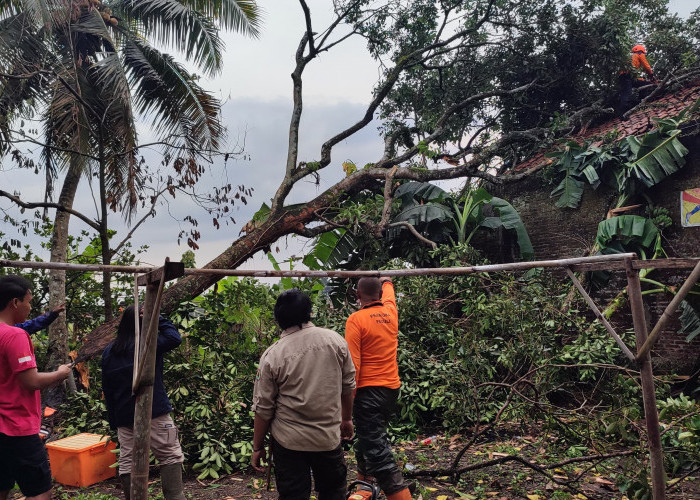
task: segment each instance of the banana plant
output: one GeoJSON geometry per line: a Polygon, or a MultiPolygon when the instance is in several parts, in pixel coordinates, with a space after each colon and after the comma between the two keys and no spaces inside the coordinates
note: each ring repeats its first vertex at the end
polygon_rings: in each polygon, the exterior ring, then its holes
{"type": "MultiPolygon", "coordinates": [[[[515,231],[521,258],[531,260],[534,256],[534,251],[526,229],[517,211],[506,201],[492,195],[482,188],[470,190],[462,200],[456,200],[447,192],[432,184],[417,182],[408,182],[398,187],[395,195],[401,202],[401,209],[391,222],[406,222],[412,225],[429,239],[438,242],[469,243],[479,229],[491,229],[502,228],[515,231]],[[486,215],[489,208],[496,215],[486,215]]],[[[390,242],[398,240],[405,229],[400,226],[389,229],[387,236],[390,242]]]]}
{"type": "MultiPolygon", "coordinates": [[[[643,259],[650,260],[666,256],[662,243],[661,232],[649,218],[633,215],[623,215],[602,221],[599,225],[595,243],[599,248],[598,254],[609,254],[635,252],[643,259]]],[[[700,332],[700,311],[693,301],[686,299],[681,302],[680,309],[680,333],[687,335],[686,340],[690,343],[700,332]]],[[[656,293],[668,293],[675,294],[675,288],[648,277],[654,268],[648,268],[640,270],[640,281],[654,287],[642,291],[643,295],[648,295],[656,293]]],[[[610,271],[595,271],[590,273],[589,280],[596,287],[604,287],[608,282],[611,275],[610,271]]],[[[700,295],[700,286],[696,285],[690,294],[695,295],[700,295]]]]}
{"type": "Polygon", "coordinates": [[[655,119],[656,129],[639,137],[629,136],[607,147],[595,146],[588,142],[580,144],[574,141],[567,141],[563,149],[545,155],[556,160],[554,165],[558,174],[563,176],[558,184],[550,193],[550,197],[557,197],[556,206],[562,208],[579,208],[586,182],[596,189],[604,182],[618,192],[619,196],[615,207],[624,206],[632,195],[644,192],[685,166],[688,151],[679,140],[680,132],[680,125],[695,115],[700,106],[700,98],[695,103],[684,110],[673,119],[655,119]]]}

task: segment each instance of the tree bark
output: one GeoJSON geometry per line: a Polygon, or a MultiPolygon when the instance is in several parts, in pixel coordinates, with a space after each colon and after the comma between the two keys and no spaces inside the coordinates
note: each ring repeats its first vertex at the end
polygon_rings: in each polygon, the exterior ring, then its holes
{"type": "MultiPolygon", "coordinates": [[[[50,371],[54,370],[60,365],[69,362],[68,354],[69,350],[69,335],[65,311],[49,326],[49,339],[47,351],[47,364],[45,370],[50,371]]],[[[67,244],[70,214],[64,211],[56,210],[51,245],[50,262],[67,262],[67,244]]],[[[82,163],[80,159],[72,158],[62,188],[58,202],[63,207],[72,208],[82,172],[82,163]]],[[[66,271],[60,270],[50,270],[49,275],[49,309],[52,310],[66,302],[66,271]]],[[[46,390],[45,397],[46,405],[54,407],[64,402],[66,394],[64,385],[60,384],[46,390]]],[[[74,383],[68,383],[71,392],[75,390],[74,383]]]]}
{"type": "MultiPolygon", "coordinates": [[[[102,145],[100,145],[100,159],[99,163],[100,173],[100,208],[101,212],[100,229],[100,235],[102,259],[104,265],[110,265],[112,253],[110,249],[108,221],[106,186],[106,167],[104,159],[104,154],[102,145]]],[[[102,293],[104,308],[105,321],[111,321],[113,318],[113,312],[111,286],[111,273],[105,271],[103,274],[102,293]]],[[[100,133],[100,142],[102,137],[100,133]]]]}

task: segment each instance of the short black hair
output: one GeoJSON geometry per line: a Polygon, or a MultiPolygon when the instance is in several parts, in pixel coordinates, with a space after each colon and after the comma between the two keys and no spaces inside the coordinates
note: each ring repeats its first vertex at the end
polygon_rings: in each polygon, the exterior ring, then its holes
{"type": "Polygon", "coordinates": [[[381,299],[382,293],[382,283],[379,278],[371,277],[363,277],[358,281],[357,288],[360,293],[368,299],[373,298],[377,300],[381,299]]]}
{"type": "Polygon", "coordinates": [[[281,328],[284,329],[297,325],[301,327],[302,324],[310,321],[312,305],[310,298],[306,294],[295,288],[284,292],[277,299],[274,309],[274,315],[275,319],[281,328]]]}
{"type": "Polygon", "coordinates": [[[18,275],[8,275],[6,276],[0,277],[0,311],[2,311],[6,308],[10,301],[16,298],[23,300],[28,292],[32,289],[32,284],[26,279],[18,275]]]}

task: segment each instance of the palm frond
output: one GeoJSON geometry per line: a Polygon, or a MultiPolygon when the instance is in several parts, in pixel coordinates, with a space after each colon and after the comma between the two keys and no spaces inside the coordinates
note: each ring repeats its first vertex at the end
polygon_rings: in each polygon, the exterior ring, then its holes
{"type": "Polygon", "coordinates": [[[183,3],[211,18],[216,20],[220,26],[225,29],[243,33],[243,34],[255,37],[259,36],[262,16],[261,10],[255,0],[182,0],[183,3]]]}
{"type": "Polygon", "coordinates": [[[223,46],[216,23],[214,19],[177,0],[142,0],[135,2],[128,0],[118,0],[113,6],[114,12],[132,22],[138,22],[141,26],[139,30],[145,38],[151,38],[159,43],[170,46],[183,53],[200,68],[209,75],[216,74],[221,70],[223,46]]]}
{"type": "Polygon", "coordinates": [[[14,75],[19,78],[0,78],[0,156],[9,140],[10,130],[14,119],[31,115],[43,100],[51,80],[51,76],[36,71],[42,68],[48,51],[43,39],[34,29],[30,19],[26,14],[22,13],[0,21],[0,72],[10,75],[14,75]]]}
{"type": "Polygon", "coordinates": [[[144,114],[153,114],[153,124],[162,139],[177,135],[183,146],[196,149],[216,149],[225,132],[220,119],[220,102],[197,84],[195,78],[170,56],[160,52],[140,39],[132,38],[127,40],[124,49],[124,64],[131,82],[136,108],[144,114]]]}

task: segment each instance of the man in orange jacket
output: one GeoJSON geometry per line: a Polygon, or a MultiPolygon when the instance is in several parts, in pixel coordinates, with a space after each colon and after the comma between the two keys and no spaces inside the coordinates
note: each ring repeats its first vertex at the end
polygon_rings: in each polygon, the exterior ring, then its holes
{"type": "Polygon", "coordinates": [[[632,89],[638,87],[657,82],[652,69],[646,57],[646,48],[641,44],[637,44],[631,49],[632,55],[628,67],[624,68],[619,75],[620,89],[620,108],[623,112],[631,107],[632,93],[632,89]],[[648,79],[641,77],[641,71],[645,72],[648,79]]]}
{"type": "Polygon", "coordinates": [[[357,438],[355,447],[359,480],[368,480],[375,478],[388,500],[406,500],[412,497],[393,456],[387,433],[388,421],[395,409],[400,385],[397,358],[398,334],[398,314],[392,281],[387,278],[361,278],[357,286],[357,295],[362,308],[348,317],[346,324],[345,336],[356,371],[356,391],[353,413],[357,438]]]}

